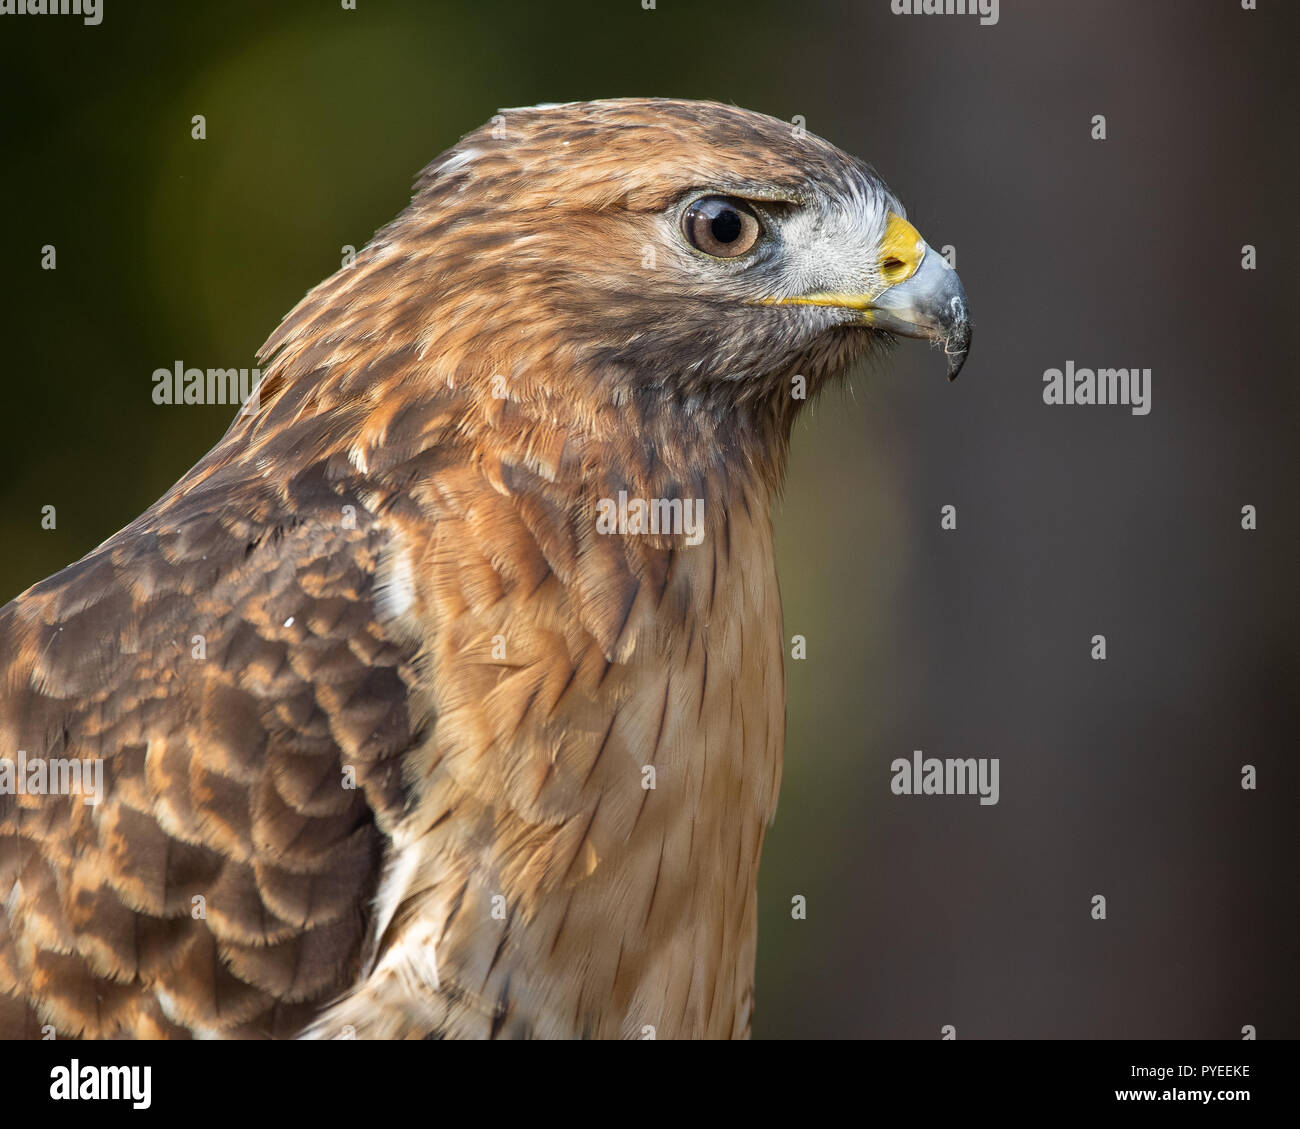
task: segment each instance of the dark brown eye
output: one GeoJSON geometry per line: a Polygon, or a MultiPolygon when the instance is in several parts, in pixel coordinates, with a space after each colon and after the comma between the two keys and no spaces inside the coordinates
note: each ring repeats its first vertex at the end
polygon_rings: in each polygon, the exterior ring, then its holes
{"type": "Polygon", "coordinates": [[[682,217],[683,233],[692,246],[709,255],[721,258],[733,258],[744,254],[753,248],[762,232],[761,224],[748,205],[738,199],[720,196],[711,196],[698,199],[688,206],[682,217]]]}

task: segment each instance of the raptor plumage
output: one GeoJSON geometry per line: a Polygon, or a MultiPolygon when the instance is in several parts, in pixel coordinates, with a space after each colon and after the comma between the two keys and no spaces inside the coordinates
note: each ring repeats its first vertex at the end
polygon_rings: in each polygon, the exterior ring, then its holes
{"type": "Polygon", "coordinates": [[[960,287],[939,277],[893,196],[865,165],[783,123],[721,104],[623,100],[506,111],[428,166],[411,205],[346,267],[307,295],[263,347],[269,362],[256,404],[156,505],[90,554],[0,610],[0,755],[103,761],[105,796],[0,794],[0,1034],[102,1037],[492,1037],[745,1036],[751,1027],[757,878],[764,828],[775,812],[784,724],[781,614],[767,511],[780,484],[799,377],[812,394],[892,330],[942,339],[959,364],[969,335],[960,287]],[[704,255],[682,238],[682,207],[704,192],[750,202],[764,239],[744,261],[704,255]],[[599,530],[598,503],[626,498],[702,500],[704,537],[599,530]]]}

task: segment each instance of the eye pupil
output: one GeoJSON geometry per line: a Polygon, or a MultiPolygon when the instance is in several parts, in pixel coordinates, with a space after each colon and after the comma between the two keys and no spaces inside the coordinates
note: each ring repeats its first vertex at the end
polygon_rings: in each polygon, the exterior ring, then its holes
{"type": "Polygon", "coordinates": [[[727,208],[719,213],[712,221],[711,228],[712,235],[719,243],[726,244],[732,243],[740,236],[742,229],[742,221],[740,215],[733,209],[727,208]]]}

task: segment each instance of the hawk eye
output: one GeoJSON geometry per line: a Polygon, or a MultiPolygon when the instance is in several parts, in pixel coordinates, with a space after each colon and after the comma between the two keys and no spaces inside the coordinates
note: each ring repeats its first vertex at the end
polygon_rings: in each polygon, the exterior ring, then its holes
{"type": "Polygon", "coordinates": [[[762,226],[750,207],[739,199],[721,196],[708,196],[696,200],[687,207],[682,217],[683,233],[692,246],[708,255],[720,258],[734,258],[744,254],[753,248],[762,233],[762,226]]]}

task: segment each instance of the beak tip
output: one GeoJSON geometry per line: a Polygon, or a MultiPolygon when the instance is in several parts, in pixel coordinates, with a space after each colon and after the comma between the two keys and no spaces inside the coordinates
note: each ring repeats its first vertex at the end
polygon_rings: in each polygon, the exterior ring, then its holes
{"type": "Polygon", "coordinates": [[[965,364],[968,357],[971,341],[971,334],[969,323],[963,321],[954,334],[945,341],[945,351],[947,355],[947,378],[950,383],[955,381],[965,364]]]}

